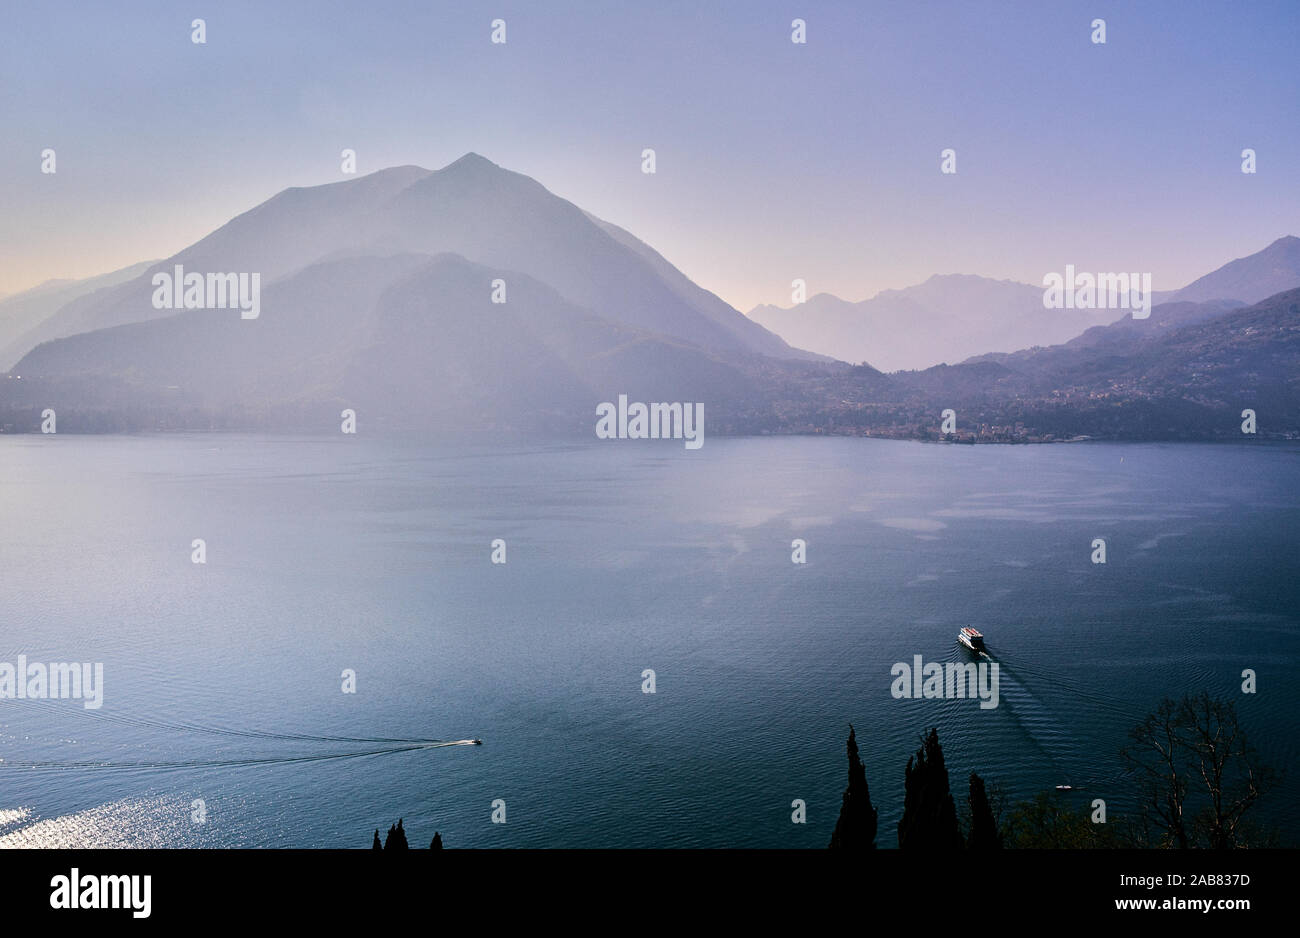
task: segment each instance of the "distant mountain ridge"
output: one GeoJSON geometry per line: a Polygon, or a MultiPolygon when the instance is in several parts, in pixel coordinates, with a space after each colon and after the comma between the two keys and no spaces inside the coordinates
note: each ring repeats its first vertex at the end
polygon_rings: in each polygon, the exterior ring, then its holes
{"type": "Polygon", "coordinates": [[[11,295],[0,301],[0,374],[42,340],[41,326],[61,308],[79,298],[138,277],[155,262],[144,262],[105,274],[79,280],[65,279],[48,280],[30,289],[11,295]]]}
{"type": "MultiPolygon", "coordinates": [[[[748,315],[795,345],[851,361],[864,361],[886,372],[924,369],[942,362],[955,363],[988,355],[1062,344],[1093,329],[1130,316],[1125,310],[1049,310],[1042,307],[1043,287],[966,275],[936,275],[921,284],[901,290],[887,290],[856,304],[822,292],[797,307],[757,306],[748,315]]],[[[1246,306],[1300,285],[1300,238],[1286,235],[1254,254],[1230,262],[1179,290],[1155,292],[1154,303],[1230,301],[1246,306]]]]}
{"type": "Polygon", "coordinates": [[[796,307],[758,306],[748,314],[755,320],[798,346],[854,362],[866,362],[886,372],[925,368],[941,362],[958,362],[982,352],[1006,350],[1063,342],[1092,326],[1113,321],[1123,313],[1115,310],[1053,310],[1043,308],[1043,288],[1006,280],[1000,281],[969,274],[934,275],[922,284],[900,290],[886,290],[867,300],[852,303],[822,292],[796,307]]]}
{"type": "Polygon", "coordinates": [[[1300,289],[1293,289],[1246,307],[1235,301],[1165,303],[1154,308],[1150,320],[1125,319],[1058,346],[974,358],[965,363],[892,376],[899,383],[929,400],[949,400],[966,415],[967,426],[982,416],[1005,423],[1011,418],[1049,432],[1127,438],[1240,438],[1240,412],[1255,408],[1270,432],[1300,434],[1300,289]]]}
{"type": "Polygon", "coordinates": [[[1237,300],[1215,300],[1206,302],[1174,301],[1154,305],[1148,318],[1136,321],[1130,313],[1108,325],[1092,327],[1073,339],[1055,346],[1029,348],[1010,353],[995,353],[972,357],[963,363],[994,362],[1015,367],[1038,367],[1054,358],[1088,349],[1123,354],[1130,352],[1136,346],[1162,339],[1182,327],[1216,318],[1248,305],[1237,300]]]}

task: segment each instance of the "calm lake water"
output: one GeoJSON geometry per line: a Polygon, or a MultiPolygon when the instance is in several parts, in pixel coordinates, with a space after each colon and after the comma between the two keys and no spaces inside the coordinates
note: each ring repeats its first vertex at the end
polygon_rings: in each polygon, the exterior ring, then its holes
{"type": "Polygon", "coordinates": [[[87,437],[0,437],[0,660],[103,662],[104,706],[90,711],[74,700],[0,700],[0,845],[362,847],[401,816],[415,847],[441,832],[447,847],[825,847],[839,810],[848,722],[856,724],[884,846],[894,847],[905,763],[923,729],[937,724],[956,790],[974,769],[1019,799],[1069,781],[1120,812],[1130,792],[1116,754],[1128,730],[1164,696],[1205,689],[1236,701],[1261,752],[1291,776],[1270,797],[1269,819],[1300,841],[1296,700],[1300,698],[1300,446],[1156,445],[946,446],[849,438],[710,439],[695,453],[676,442],[613,441],[555,445],[218,435],[87,437]],[[983,711],[974,700],[896,700],[889,693],[894,662],[962,660],[955,634],[967,623],[982,629],[1001,668],[1000,706],[983,711]],[[419,741],[474,738],[484,745],[434,748],[419,741]],[[1257,670],[1259,693],[1241,694],[1242,669],[1257,670]],[[1107,540],[1108,564],[1089,562],[1095,537],[1107,540]],[[791,539],[807,540],[807,564],[791,563],[791,539]],[[792,800],[807,801],[807,825],[790,823],[792,800]],[[494,538],[506,540],[507,564],[490,563],[494,538]],[[191,563],[193,539],[206,540],[207,564],[191,563]],[[505,799],[507,824],[491,824],[493,800],[505,799]],[[356,694],[341,692],[343,669],[356,670],[356,694]],[[657,694],[642,694],[643,670],[655,670],[657,694]]]}

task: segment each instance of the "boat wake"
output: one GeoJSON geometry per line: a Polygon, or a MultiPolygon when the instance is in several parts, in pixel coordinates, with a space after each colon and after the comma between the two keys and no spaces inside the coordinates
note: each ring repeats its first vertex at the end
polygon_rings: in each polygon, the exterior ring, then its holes
{"type": "Polygon", "coordinates": [[[358,751],[291,756],[205,760],[159,761],[155,760],[133,761],[76,760],[66,761],[27,761],[0,759],[0,768],[33,769],[74,769],[95,770],[132,769],[190,769],[282,765],[342,760],[453,746],[474,745],[472,739],[434,743],[428,743],[358,751]]]}
{"type": "MultiPolygon", "coordinates": [[[[68,760],[29,760],[0,758],[0,769],[183,769],[283,765],[350,759],[448,747],[482,745],[478,739],[453,740],[413,737],[372,737],[265,731],[256,729],[240,729],[189,722],[156,720],[113,712],[79,710],[68,711],[86,715],[87,719],[142,729],[162,731],[168,734],[190,733],[261,742],[293,743],[310,746],[321,744],[355,746],[347,751],[285,755],[250,756],[225,759],[194,759],[125,761],[92,759],[68,760]]],[[[34,704],[53,705],[49,700],[32,700],[34,704]]]]}
{"type": "MultiPolygon", "coordinates": [[[[246,739],[290,742],[380,744],[411,745],[464,744],[465,740],[449,740],[414,737],[375,737],[328,735],[263,731],[255,729],[240,729],[180,721],[162,721],[101,710],[94,711],[74,709],[67,712],[80,714],[84,713],[88,719],[147,729],[203,734],[246,739]]],[[[42,699],[32,699],[31,703],[54,708],[58,701],[42,699]]]]}
{"type": "Polygon", "coordinates": [[[1100,708],[1121,716],[1139,719],[1132,707],[1121,699],[1080,686],[1055,672],[1010,662],[987,649],[975,651],[954,642],[947,661],[973,660],[998,664],[999,674],[999,710],[1005,710],[1028,742],[1036,749],[1062,780],[1079,779],[1068,790],[1078,791],[1115,781],[1117,777],[1108,777],[1079,770],[1084,757],[1078,749],[1082,742],[1071,728],[1074,719],[1060,712],[1060,694],[1045,693],[1041,685],[1045,683],[1065,692],[1067,707],[1073,699],[1091,708],[1100,708]]]}

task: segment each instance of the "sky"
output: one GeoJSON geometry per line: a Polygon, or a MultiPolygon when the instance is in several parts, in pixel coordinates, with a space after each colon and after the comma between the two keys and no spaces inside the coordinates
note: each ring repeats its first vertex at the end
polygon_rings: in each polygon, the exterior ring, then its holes
{"type": "Polygon", "coordinates": [[[1151,271],[1155,290],[1173,289],[1300,228],[1300,0],[965,2],[538,2],[136,2],[91,5],[51,0],[38,4],[5,4],[0,23],[0,295],[55,277],[80,278],[172,254],[284,188],[340,181],[340,150],[357,151],[358,175],[401,163],[436,169],[471,151],[538,180],[551,191],[638,235],[699,284],[746,312],[760,302],[791,306],[791,280],[855,301],[943,273],[972,273],[1039,284],[1047,271],[1151,271]],[[1257,174],[1241,173],[1241,150],[1257,151],[1257,174]],[[939,172],[943,149],[956,150],[957,174],[939,172]],[[43,149],[56,149],[57,173],[40,173],[43,149]],[[207,43],[190,42],[194,17],[206,20],[207,43]],[[641,173],[642,149],[656,150],[656,174],[641,173]],[[506,44],[489,41],[495,18],[506,20],[506,44]],[[793,19],[806,21],[806,44],[791,43],[793,19]],[[1106,44],[1091,43],[1095,18],[1106,20],[1106,44]]]}

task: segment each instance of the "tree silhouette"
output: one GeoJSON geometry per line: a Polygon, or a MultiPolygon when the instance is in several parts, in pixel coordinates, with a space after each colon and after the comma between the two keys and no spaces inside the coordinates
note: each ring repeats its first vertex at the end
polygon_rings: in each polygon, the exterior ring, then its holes
{"type": "Polygon", "coordinates": [[[409,846],[403,826],[403,820],[399,818],[399,821],[395,827],[391,826],[384,844],[384,849],[408,850],[409,846]]]}
{"type": "Polygon", "coordinates": [[[830,849],[874,849],[877,830],[877,812],[871,801],[863,763],[860,757],[852,724],[847,743],[848,769],[848,784],[843,794],[841,810],[829,845],[830,849]]]}
{"type": "Polygon", "coordinates": [[[969,781],[970,785],[969,804],[971,824],[967,846],[969,850],[978,851],[1000,849],[1003,845],[984,782],[977,773],[972,772],[969,781]]]}
{"type": "Polygon", "coordinates": [[[1249,846],[1255,836],[1243,822],[1245,814],[1272,785],[1276,777],[1272,769],[1260,763],[1239,722],[1234,704],[1202,693],[1175,701],[1166,697],[1155,711],[1130,733],[1130,744],[1121,752],[1125,762],[1133,769],[1141,791],[1141,820],[1155,846],[1202,847],[1221,849],[1249,846]]]}
{"type": "MultiPolygon", "coordinates": [[[[382,849],[409,850],[410,846],[404,827],[404,819],[399,819],[396,825],[391,825],[382,846],[380,841],[379,830],[375,830],[373,839],[372,848],[376,850],[382,849]]],[[[440,832],[436,832],[430,845],[430,849],[443,850],[443,842],[440,832]]]]}
{"type": "Polygon", "coordinates": [[[948,775],[936,729],[932,728],[916,754],[910,758],[905,770],[905,796],[903,816],[898,825],[899,849],[938,850],[960,850],[963,844],[949,783],[948,775]]]}

